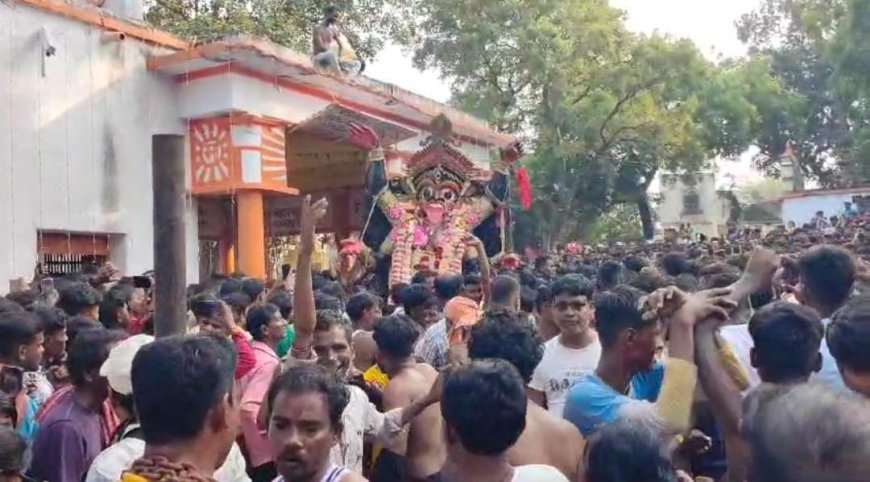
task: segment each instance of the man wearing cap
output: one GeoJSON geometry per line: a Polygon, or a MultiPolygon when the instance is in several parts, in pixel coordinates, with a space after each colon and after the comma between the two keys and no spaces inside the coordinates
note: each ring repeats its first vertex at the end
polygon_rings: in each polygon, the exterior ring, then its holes
{"type": "Polygon", "coordinates": [[[448,355],[450,345],[460,344],[464,338],[464,333],[480,319],[481,313],[479,306],[475,301],[463,296],[455,296],[445,304],[442,319],[427,329],[422,336],[415,349],[415,358],[432,366],[440,371],[447,367],[450,363],[448,355]]]}
{"type": "MultiPolygon", "coordinates": [[[[140,348],[154,341],[154,337],[147,335],[136,335],[125,340],[113,348],[100,369],[100,375],[107,378],[111,393],[110,397],[117,413],[124,420],[111,445],[94,459],[84,482],[115,482],[121,479],[122,473],[129,469],[135,461],[144,455],[146,446],[139,421],[134,409],[131,373],[133,361],[140,348]]],[[[245,459],[236,443],[232,448],[224,463],[214,476],[217,482],[251,482],[245,471],[245,459]]]]}

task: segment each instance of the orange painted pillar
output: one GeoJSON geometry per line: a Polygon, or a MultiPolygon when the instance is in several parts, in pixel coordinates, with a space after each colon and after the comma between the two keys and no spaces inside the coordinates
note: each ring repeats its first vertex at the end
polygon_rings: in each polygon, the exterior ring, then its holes
{"type": "Polygon", "coordinates": [[[250,190],[237,192],[237,236],[238,242],[237,247],[238,267],[241,272],[248,276],[265,279],[266,273],[266,259],[264,213],[263,196],[262,192],[250,190]]]}
{"type": "Polygon", "coordinates": [[[222,273],[226,275],[231,275],[236,269],[235,245],[232,239],[225,238],[219,242],[221,251],[222,273]]]}

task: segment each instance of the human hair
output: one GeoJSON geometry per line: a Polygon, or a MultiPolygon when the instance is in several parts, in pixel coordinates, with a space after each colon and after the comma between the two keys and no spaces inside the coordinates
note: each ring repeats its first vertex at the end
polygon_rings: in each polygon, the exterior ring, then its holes
{"type": "Polygon", "coordinates": [[[644,293],[649,294],[659,289],[667,286],[667,280],[664,276],[657,272],[642,271],[635,275],[628,284],[633,287],[644,293]]]}
{"type": "Polygon", "coordinates": [[[485,313],[483,319],[472,328],[468,348],[468,352],[471,359],[500,359],[508,362],[515,367],[526,385],[530,381],[534,371],[543,356],[544,348],[539,338],[535,335],[524,314],[498,311],[485,313]]]}
{"type": "Polygon", "coordinates": [[[348,387],[338,379],[334,373],[316,364],[302,364],[290,368],[280,375],[271,385],[267,395],[270,418],[275,405],[275,401],[279,394],[284,393],[288,395],[318,394],[322,396],[326,405],[330,423],[334,433],[339,433],[342,429],[342,415],[350,400],[350,395],[348,387]]]}
{"type": "Polygon", "coordinates": [[[122,328],[121,322],[118,318],[117,314],[117,310],[128,305],[132,296],[134,289],[133,287],[119,284],[111,288],[105,295],[100,303],[99,314],[99,320],[102,325],[108,329],[118,329],[122,328]]]}
{"type": "Polygon", "coordinates": [[[538,256],[534,261],[534,267],[537,271],[538,270],[545,266],[547,262],[551,261],[552,258],[548,255],[538,256]]]}
{"type": "Polygon", "coordinates": [[[220,283],[217,294],[219,297],[223,297],[233,293],[238,293],[242,291],[242,283],[240,280],[233,278],[225,278],[219,281],[220,283]]]}
{"type": "Polygon", "coordinates": [[[363,316],[366,310],[369,310],[380,305],[380,299],[368,292],[364,291],[351,296],[348,300],[345,309],[352,322],[358,322],[363,316]]]}
{"type": "Polygon", "coordinates": [[[26,309],[31,309],[36,303],[38,299],[37,293],[31,289],[32,290],[27,290],[9,293],[4,297],[8,300],[14,302],[18,304],[22,307],[26,309]]]}
{"type": "Polygon", "coordinates": [[[822,308],[835,310],[843,304],[851,293],[856,275],[856,269],[854,261],[850,253],[842,248],[828,245],[814,246],[802,254],[798,261],[801,282],[805,288],[807,297],[811,303],[817,303],[822,308]]]}
{"type": "Polygon", "coordinates": [[[749,322],[748,329],[754,345],[755,362],[764,382],[779,383],[805,379],[818,367],[820,345],[823,335],[823,326],[817,314],[811,309],[797,304],[786,302],[774,302],[756,311],[749,322]]]}
{"type": "Polygon", "coordinates": [[[450,371],[445,377],[443,383],[443,395],[441,401],[441,413],[447,427],[454,431],[464,449],[472,454],[482,456],[497,456],[503,453],[516,443],[526,426],[526,412],[528,403],[523,380],[512,365],[505,360],[477,360],[450,371]]]}
{"type": "Polygon", "coordinates": [[[20,474],[26,469],[25,460],[25,455],[28,449],[28,445],[24,438],[13,429],[6,427],[0,427],[0,474],[20,474]]]}
{"type": "Polygon", "coordinates": [[[240,292],[235,292],[222,296],[221,299],[224,302],[230,307],[234,314],[240,317],[243,316],[246,310],[252,303],[252,300],[246,293],[240,292]]]}
{"type": "Polygon", "coordinates": [[[440,300],[446,301],[458,296],[462,293],[464,285],[464,277],[460,274],[450,274],[436,277],[434,281],[434,289],[437,296],[440,300]]]}
{"type": "Polygon", "coordinates": [[[684,253],[672,252],[662,256],[661,263],[662,267],[669,276],[675,277],[681,274],[690,272],[691,268],[689,262],[684,253]]]}
{"type": "Polygon", "coordinates": [[[675,285],[681,290],[688,293],[694,293],[700,289],[700,283],[697,277],[690,273],[684,273],[677,276],[674,281],[675,285]]]}
{"type": "Polygon", "coordinates": [[[865,482],[870,471],[870,404],[867,399],[831,391],[823,385],[814,383],[783,385],[763,385],[750,393],[744,401],[743,431],[752,458],[748,480],[762,482],[865,482]]]}
{"type": "Polygon", "coordinates": [[[88,284],[83,282],[74,282],[61,287],[59,291],[59,299],[57,306],[64,310],[70,316],[75,316],[92,307],[101,305],[103,295],[88,284]]]}
{"type": "Polygon", "coordinates": [[[8,300],[4,298],[0,298],[0,314],[9,313],[22,312],[26,310],[23,307],[17,303],[13,301],[8,300]]]}
{"type": "Polygon", "coordinates": [[[415,345],[420,335],[420,330],[418,325],[409,317],[405,315],[393,315],[388,317],[382,318],[374,328],[373,338],[377,345],[378,351],[394,358],[399,359],[407,359],[413,354],[415,345]]]}
{"type": "Polygon", "coordinates": [[[317,291],[314,295],[315,308],[318,310],[324,310],[343,311],[344,308],[340,299],[332,295],[317,291]]]}
{"type": "Polygon", "coordinates": [[[61,309],[54,307],[46,307],[38,306],[33,309],[32,312],[39,320],[40,325],[43,332],[46,336],[50,336],[67,328],[67,316],[61,309]]]}
{"type": "Polygon", "coordinates": [[[191,440],[203,430],[208,413],[226,397],[232,400],[236,354],[235,348],[229,340],[205,335],[177,335],[172,337],[160,338],[142,347],[133,360],[131,374],[134,400],[146,443],[150,445],[163,445],[191,440]]]}
{"type": "Polygon", "coordinates": [[[652,427],[638,420],[627,419],[604,425],[593,436],[589,442],[585,466],[587,478],[590,482],[676,482],[676,471],[660,437],[652,427]]]}
{"type": "Polygon", "coordinates": [[[112,347],[126,337],[126,333],[119,330],[110,330],[100,329],[98,330],[86,330],[80,333],[70,345],[66,363],[72,383],[76,386],[84,385],[87,381],[87,375],[98,371],[107,358],[112,347]]]}
{"type": "Polygon", "coordinates": [[[274,320],[278,318],[280,314],[278,307],[271,303],[256,303],[250,307],[246,315],[245,327],[255,341],[263,341],[263,328],[267,326],[274,320]]]}
{"type": "Polygon", "coordinates": [[[491,288],[491,301],[496,304],[505,304],[511,301],[513,297],[518,296],[520,289],[520,284],[515,277],[507,275],[499,275],[494,278],[491,288]]]}
{"type": "Polygon", "coordinates": [[[534,312],[536,302],[537,294],[536,290],[527,286],[522,286],[520,293],[520,309],[522,312],[530,314],[534,312]]]}
{"type": "Polygon", "coordinates": [[[623,260],[623,264],[625,268],[631,271],[638,273],[645,267],[648,266],[648,262],[643,258],[639,256],[635,255],[630,255],[623,260]]]}
{"type": "Polygon", "coordinates": [[[413,309],[420,308],[428,308],[434,306],[436,302],[434,295],[428,287],[422,284],[410,284],[402,290],[400,296],[402,305],[406,313],[410,313],[413,309]]]}
{"type": "Polygon", "coordinates": [[[73,316],[67,319],[67,346],[70,347],[78,336],[81,333],[92,330],[102,330],[106,328],[103,325],[85,316],[73,316]]]}
{"type": "Polygon", "coordinates": [[[599,288],[603,290],[610,289],[622,283],[622,265],[618,262],[614,260],[607,260],[598,268],[597,279],[599,288]]]}
{"type": "Polygon", "coordinates": [[[12,361],[16,358],[21,347],[33,343],[39,333],[43,331],[41,326],[37,317],[31,313],[24,311],[19,312],[5,313],[0,314],[0,359],[12,361]]]}
{"type": "Polygon", "coordinates": [[[586,278],[580,275],[566,275],[557,279],[551,284],[550,289],[553,299],[559,296],[585,296],[590,299],[593,296],[595,289],[593,284],[586,278]]]}
{"type": "Polygon", "coordinates": [[[827,328],[826,339],[831,353],[838,365],[860,373],[870,373],[870,320],[870,296],[866,295],[854,297],[835,313],[830,324],[827,328]]]}
{"type": "Polygon", "coordinates": [[[417,272],[412,276],[411,280],[411,284],[425,284],[430,278],[435,278],[436,274],[434,271],[428,270],[422,270],[417,272]]]}
{"type": "Polygon", "coordinates": [[[344,330],[348,342],[350,343],[352,339],[352,333],[353,329],[351,325],[344,316],[344,313],[340,310],[322,310],[318,309],[315,313],[316,314],[315,333],[320,332],[320,333],[332,331],[335,328],[340,328],[344,330]]]}
{"type": "Polygon", "coordinates": [[[271,293],[268,297],[267,301],[272,304],[278,307],[282,317],[285,319],[290,320],[293,309],[293,301],[292,296],[289,292],[282,290],[278,290],[271,293]]]}
{"type": "Polygon", "coordinates": [[[241,291],[245,294],[252,300],[257,301],[264,292],[265,288],[265,284],[262,280],[255,278],[245,278],[241,283],[241,291]]]}
{"type": "Polygon", "coordinates": [[[621,332],[627,329],[641,330],[656,323],[655,320],[644,320],[638,305],[642,293],[638,290],[626,285],[620,285],[611,290],[603,292],[597,295],[594,300],[595,308],[596,328],[603,346],[608,347],[613,346],[617,341],[621,332]]]}
{"type": "Polygon", "coordinates": [[[536,310],[540,312],[546,307],[546,305],[552,304],[553,298],[551,288],[547,285],[541,285],[537,290],[536,294],[535,305],[536,310]]]}
{"type": "Polygon", "coordinates": [[[345,299],[346,294],[341,284],[333,281],[329,281],[324,283],[318,290],[322,293],[332,296],[339,300],[343,304],[345,299]]]}
{"type": "Polygon", "coordinates": [[[482,284],[482,277],[479,273],[475,272],[466,273],[463,278],[463,285],[467,286],[470,285],[477,285],[482,284]]]}

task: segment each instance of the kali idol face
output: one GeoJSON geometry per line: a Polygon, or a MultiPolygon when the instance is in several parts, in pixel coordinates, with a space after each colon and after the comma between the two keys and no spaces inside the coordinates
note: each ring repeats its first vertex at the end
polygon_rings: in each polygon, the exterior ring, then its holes
{"type": "Polygon", "coordinates": [[[428,222],[432,225],[438,226],[442,224],[445,218],[454,208],[462,193],[463,187],[463,181],[459,175],[442,166],[438,165],[420,174],[415,180],[417,196],[420,207],[428,222]]]}

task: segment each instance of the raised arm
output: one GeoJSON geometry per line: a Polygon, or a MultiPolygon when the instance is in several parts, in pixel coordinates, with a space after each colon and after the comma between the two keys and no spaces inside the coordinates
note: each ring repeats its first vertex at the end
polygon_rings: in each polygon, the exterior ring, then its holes
{"type": "Polygon", "coordinates": [[[312,276],[312,257],[314,250],[316,224],[326,213],[329,204],[326,199],[320,199],[312,205],[310,194],[303,199],[300,220],[300,244],[295,281],[294,294],[294,308],[295,314],[294,327],[296,335],[290,353],[291,358],[308,359],[310,355],[316,321],[312,276]]]}

